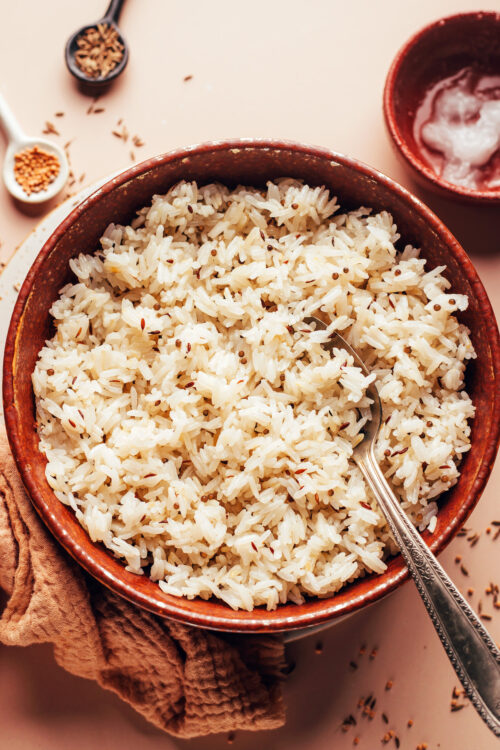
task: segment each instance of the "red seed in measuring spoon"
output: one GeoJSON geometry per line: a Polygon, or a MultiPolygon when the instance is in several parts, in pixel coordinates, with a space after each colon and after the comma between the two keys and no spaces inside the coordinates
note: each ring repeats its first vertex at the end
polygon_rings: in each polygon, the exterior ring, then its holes
{"type": "Polygon", "coordinates": [[[475,190],[500,190],[500,75],[491,75],[468,67],[454,75],[441,81],[428,90],[416,114],[414,126],[414,136],[424,156],[438,176],[456,185],[475,190]]]}

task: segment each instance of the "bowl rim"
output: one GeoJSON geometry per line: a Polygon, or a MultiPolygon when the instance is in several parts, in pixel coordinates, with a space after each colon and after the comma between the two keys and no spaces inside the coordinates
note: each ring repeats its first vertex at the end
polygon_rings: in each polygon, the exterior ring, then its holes
{"type": "MultiPolygon", "coordinates": [[[[500,381],[500,336],[490,301],[474,267],[464,250],[449,230],[427,206],[403,187],[377,170],[352,158],[330,150],[289,141],[246,138],[208,142],[175,150],[153,157],[114,176],[71,210],[43,245],[27,275],[15,304],[6,339],[3,374],[3,397],[6,428],[11,450],[27,492],[36,510],[55,538],[84,569],[108,588],[133,603],[158,615],[201,627],[230,632],[265,632],[293,630],[323,623],[355,611],[378,600],[394,590],[409,576],[400,554],[395,557],[390,575],[373,576],[373,584],[368,591],[355,593],[339,602],[339,594],[323,599],[313,599],[305,609],[295,615],[279,610],[292,608],[288,604],[270,612],[260,608],[247,612],[214,603],[212,613],[192,610],[184,597],[169,596],[161,592],[162,600],[140,590],[124,580],[125,566],[107,550],[111,572],[100,565],[68,532],[51,511],[51,506],[59,502],[51,490],[52,501],[47,503],[31,472],[20,437],[14,386],[14,366],[19,326],[38,270],[68,228],[104,196],[136,177],[161,164],[188,159],[191,155],[230,150],[255,149],[286,151],[342,165],[374,180],[393,192],[429,223],[460,264],[476,298],[485,322],[487,339],[492,359],[492,377],[500,381]]],[[[477,503],[491,471],[500,439],[500,395],[497,391],[491,407],[490,428],[468,496],[457,513],[439,535],[424,534],[424,539],[436,555],[451,541],[477,503]]],[[[127,577],[139,578],[133,574],[127,573],[127,577]]],[[[154,590],[161,591],[153,581],[154,590]]],[[[211,602],[202,601],[205,608],[211,602]]]]}
{"type": "Polygon", "coordinates": [[[432,187],[448,197],[485,205],[494,205],[500,203],[500,190],[478,190],[457,185],[442,178],[422,159],[418,158],[408,144],[401,131],[395,105],[395,88],[399,78],[402,66],[407,56],[428,33],[462,20],[480,20],[485,19],[497,23],[500,30],[500,12],[492,11],[469,11],[454,14],[440,18],[426,25],[406,40],[394,57],[387,74],[383,92],[383,110],[386,127],[394,146],[411,170],[427,184],[431,182],[432,187]]]}

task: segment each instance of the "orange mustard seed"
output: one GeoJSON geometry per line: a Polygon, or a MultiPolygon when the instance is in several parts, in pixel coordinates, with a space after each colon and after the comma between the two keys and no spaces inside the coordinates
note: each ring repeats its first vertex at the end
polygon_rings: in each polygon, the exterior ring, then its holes
{"type": "Polygon", "coordinates": [[[14,155],[14,176],[19,185],[28,196],[32,193],[36,193],[44,190],[56,179],[60,171],[60,163],[55,155],[37,146],[25,149],[14,155]]]}

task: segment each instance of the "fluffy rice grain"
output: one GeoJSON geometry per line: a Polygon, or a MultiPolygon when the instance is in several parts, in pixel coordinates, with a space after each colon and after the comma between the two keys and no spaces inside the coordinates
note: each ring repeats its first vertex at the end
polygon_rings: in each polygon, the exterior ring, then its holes
{"type": "Polygon", "coordinates": [[[328,191],[285,178],[261,190],[180,182],[140,212],[130,227],[109,225],[96,255],[80,255],[69,263],[77,279],[63,290],[51,309],[58,329],[40,353],[33,377],[41,450],[48,456],[47,478],[60,501],[70,506],[93,540],[102,542],[138,574],[146,572],[169,594],[219,598],[234,608],[275,607],[281,602],[331,594],[366,572],[382,572],[394,546],[383,518],[351,456],[364,425],[359,410],[368,404],[364,391],[369,381],[341,349],[331,359],[320,345],[336,329],[355,346],[376,378],[385,414],[377,449],[378,457],[406,512],[420,529],[435,527],[436,497],[457,481],[462,454],[470,448],[468,422],[475,410],[463,388],[464,362],[475,355],[466,329],[454,315],[467,307],[467,297],[451,293],[441,267],[428,271],[416,248],[395,249],[399,236],[390,214],[362,209],[343,214],[328,191]],[[327,332],[302,333],[304,316],[319,313],[330,322],[327,332]]]}

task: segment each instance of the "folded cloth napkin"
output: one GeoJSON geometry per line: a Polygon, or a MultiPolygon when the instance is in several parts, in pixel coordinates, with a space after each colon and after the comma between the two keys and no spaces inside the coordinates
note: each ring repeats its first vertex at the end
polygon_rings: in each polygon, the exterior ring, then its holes
{"type": "Polygon", "coordinates": [[[278,636],[230,636],[190,627],[149,614],[110,592],[81,570],[53,539],[37,516],[25,492],[9,450],[5,434],[0,434],[0,588],[7,594],[7,603],[0,617],[0,643],[23,646],[35,643],[53,643],[55,659],[66,670],[76,675],[95,680],[103,687],[113,691],[155,725],[177,736],[190,737],[239,729],[255,730],[276,728],[284,724],[284,708],[281,692],[284,663],[283,641],[278,636]]]}

